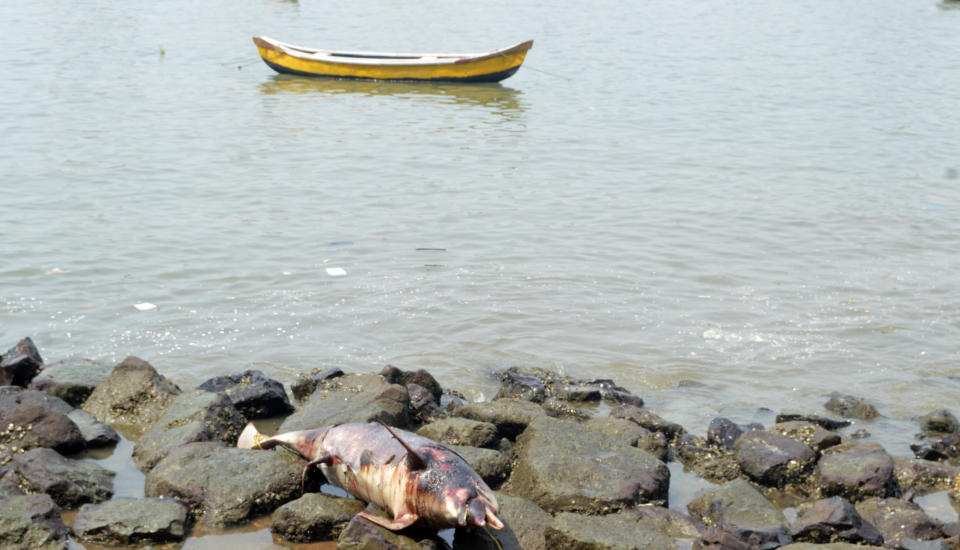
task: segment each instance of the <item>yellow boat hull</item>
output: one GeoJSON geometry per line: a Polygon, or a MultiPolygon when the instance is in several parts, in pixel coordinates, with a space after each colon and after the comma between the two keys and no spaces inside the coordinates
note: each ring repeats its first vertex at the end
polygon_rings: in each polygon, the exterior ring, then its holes
{"type": "Polygon", "coordinates": [[[254,41],[264,62],[278,73],[323,77],[374,80],[417,80],[473,82],[496,82],[513,75],[520,67],[528,51],[532,46],[532,40],[512,47],[482,54],[383,54],[341,53],[307,49],[281,43],[265,37],[254,37],[254,41]]]}

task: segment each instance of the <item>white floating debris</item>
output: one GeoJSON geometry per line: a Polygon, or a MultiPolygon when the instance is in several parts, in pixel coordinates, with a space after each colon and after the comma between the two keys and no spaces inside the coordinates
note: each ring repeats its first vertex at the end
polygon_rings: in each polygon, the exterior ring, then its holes
{"type": "Polygon", "coordinates": [[[49,270],[45,272],[45,275],[60,274],[70,273],[70,270],[66,270],[59,267],[54,267],[49,270]]]}
{"type": "Polygon", "coordinates": [[[331,267],[325,269],[328,275],[333,276],[344,276],[348,273],[343,268],[337,267],[331,267]]]}
{"type": "Polygon", "coordinates": [[[154,304],[149,302],[141,302],[133,304],[137,310],[144,311],[155,309],[158,307],[154,304]]]}

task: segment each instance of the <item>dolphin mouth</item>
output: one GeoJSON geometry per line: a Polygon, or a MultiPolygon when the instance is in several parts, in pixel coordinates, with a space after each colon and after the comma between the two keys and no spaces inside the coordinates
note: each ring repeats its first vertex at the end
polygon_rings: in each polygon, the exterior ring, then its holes
{"type": "Polygon", "coordinates": [[[476,497],[469,502],[465,508],[464,520],[462,525],[470,525],[476,527],[482,527],[487,524],[496,529],[502,529],[504,525],[502,521],[497,515],[497,508],[483,497],[476,497]]]}

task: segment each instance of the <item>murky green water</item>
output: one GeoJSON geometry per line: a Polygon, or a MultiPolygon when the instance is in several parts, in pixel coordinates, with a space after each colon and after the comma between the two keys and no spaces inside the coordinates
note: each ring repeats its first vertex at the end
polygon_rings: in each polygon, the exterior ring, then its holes
{"type": "Polygon", "coordinates": [[[445,385],[485,399],[497,390],[491,371],[518,363],[553,368],[581,377],[611,377],[645,397],[658,412],[697,431],[718,414],[749,420],[759,407],[819,411],[831,390],[868,397],[887,418],[866,426],[900,455],[916,430],[912,415],[955,403],[960,384],[960,159],[960,32],[960,11],[932,1],[747,2],[392,2],[332,4],[318,1],[106,2],[5,2],[0,9],[0,198],[1,204],[0,343],[32,336],[49,362],[73,354],[116,361],[131,353],[144,358],[185,388],[212,376],[254,367],[288,383],[303,369],[332,365],[355,371],[379,370],[385,363],[431,370],[445,385]],[[385,50],[482,51],[533,38],[536,42],[519,74],[497,86],[323,81],[278,76],[259,61],[249,38],[257,33],[314,47],[385,50]]]}

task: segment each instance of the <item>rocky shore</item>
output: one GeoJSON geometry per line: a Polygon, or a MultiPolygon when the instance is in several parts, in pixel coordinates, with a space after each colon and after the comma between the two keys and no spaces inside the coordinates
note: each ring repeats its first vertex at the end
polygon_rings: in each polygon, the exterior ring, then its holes
{"type": "Polygon", "coordinates": [[[195,531],[214,532],[267,517],[276,547],[331,540],[341,549],[560,549],[841,550],[872,546],[907,550],[960,549],[960,524],[936,518],[920,505],[925,495],[947,492],[959,498],[960,422],[946,409],[919,416],[913,456],[893,456],[863,430],[878,413],[872,405],[851,395],[833,394],[822,411],[779,413],[775,425],[741,425],[723,417],[714,419],[705,434],[694,434],[645,407],[643,399],[610,380],[579,380],[535,368],[515,367],[499,373],[501,389],[493,401],[472,404],[422,370],[405,371],[389,365],[376,373],[346,373],[336,369],[304,371],[289,389],[256,370],[211,379],[196,388],[182,388],[141,359],[131,356],[116,365],[73,359],[46,364],[28,337],[0,357],[0,547],[7,549],[64,549],[72,546],[177,547],[195,531]],[[393,533],[355,515],[367,506],[311,476],[301,492],[303,460],[286,450],[250,451],[233,447],[247,420],[279,419],[279,432],[350,422],[380,421],[430,438],[454,448],[497,492],[505,528],[499,531],[457,530],[451,534],[411,530],[393,533]],[[115,446],[123,437],[133,442],[132,463],[145,474],[143,498],[114,497],[115,472],[85,458],[92,449],[115,446]],[[682,509],[669,499],[678,472],[704,486],[682,509]]]}

